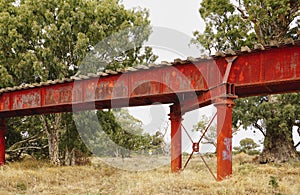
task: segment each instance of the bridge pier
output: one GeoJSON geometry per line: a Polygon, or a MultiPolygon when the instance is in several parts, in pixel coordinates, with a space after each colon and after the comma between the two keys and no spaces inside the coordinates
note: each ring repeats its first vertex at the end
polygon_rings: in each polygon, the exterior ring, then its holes
{"type": "Polygon", "coordinates": [[[181,170],[182,166],[182,143],[181,124],[182,120],[181,109],[180,104],[174,104],[170,106],[170,115],[169,113],[171,124],[171,171],[173,172],[177,172],[181,170]]]}
{"type": "Polygon", "coordinates": [[[5,163],[5,142],[6,126],[6,120],[4,118],[0,118],[0,166],[4,165],[5,163]]]}
{"type": "Polygon", "coordinates": [[[222,98],[219,98],[214,105],[217,109],[217,145],[216,149],[217,157],[217,179],[218,181],[222,180],[226,178],[232,174],[232,109],[234,105],[234,98],[232,97],[226,97],[222,98]]]}

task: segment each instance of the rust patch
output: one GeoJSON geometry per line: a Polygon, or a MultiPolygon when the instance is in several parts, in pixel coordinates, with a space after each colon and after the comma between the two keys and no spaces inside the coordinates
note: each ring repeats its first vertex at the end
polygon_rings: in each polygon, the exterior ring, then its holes
{"type": "Polygon", "coordinates": [[[82,84],[78,84],[74,85],[74,87],[72,91],[72,100],[75,104],[75,102],[79,102],[82,101],[82,84]]]}
{"type": "Polygon", "coordinates": [[[9,101],[10,100],[9,95],[5,94],[1,94],[3,95],[0,95],[0,110],[4,110],[2,111],[7,110],[9,110],[9,104],[10,106],[9,101]]]}
{"type": "Polygon", "coordinates": [[[97,83],[95,82],[88,82],[85,89],[85,100],[92,101],[96,100],[95,99],[95,95],[97,87],[97,83]]]}
{"type": "Polygon", "coordinates": [[[111,98],[114,87],[112,86],[114,86],[112,82],[113,81],[104,82],[106,81],[102,81],[98,83],[96,88],[95,91],[95,99],[100,100],[107,99],[111,98]]]}
{"type": "Polygon", "coordinates": [[[116,98],[124,97],[128,97],[128,87],[125,83],[124,81],[118,81],[115,85],[115,87],[113,89],[113,97],[116,98]]]}
{"type": "Polygon", "coordinates": [[[17,109],[32,108],[41,106],[41,99],[39,91],[35,90],[31,91],[25,92],[18,94],[16,94],[13,98],[13,109],[17,109]]]}
{"type": "Polygon", "coordinates": [[[48,88],[46,89],[45,100],[45,105],[49,105],[65,103],[71,103],[72,101],[72,97],[73,95],[72,90],[72,86],[60,86],[56,88],[48,88]]]}
{"type": "Polygon", "coordinates": [[[160,93],[160,82],[154,81],[140,80],[142,81],[138,81],[134,82],[134,88],[133,95],[147,95],[156,94],[160,93]]]}
{"type": "Polygon", "coordinates": [[[173,91],[183,91],[190,90],[191,88],[191,83],[189,79],[181,73],[179,75],[178,72],[174,70],[175,71],[170,72],[166,72],[165,80],[165,84],[173,91]]]}

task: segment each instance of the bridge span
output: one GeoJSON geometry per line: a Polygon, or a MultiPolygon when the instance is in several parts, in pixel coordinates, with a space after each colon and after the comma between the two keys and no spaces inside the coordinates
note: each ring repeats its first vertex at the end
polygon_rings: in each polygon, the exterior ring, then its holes
{"type": "MultiPolygon", "coordinates": [[[[217,179],[220,180],[232,174],[232,147],[231,143],[232,137],[232,109],[236,98],[271,94],[300,92],[300,41],[297,42],[252,50],[245,48],[237,52],[230,51],[224,54],[219,52],[215,56],[198,58],[189,58],[185,60],[175,59],[173,63],[165,62],[157,65],[141,66],[121,70],[100,72],[95,74],[88,74],[59,80],[28,84],[0,89],[0,165],[5,163],[5,146],[6,118],[10,117],[61,112],[73,112],[84,110],[100,109],[148,105],[158,102],[165,104],[170,104],[171,138],[171,171],[176,172],[182,169],[181,142],[181,127],[182,115],[187,112],[211,104],[216,105],[217,111],[217,179]]],[[[198,149],[194,147],[194,152],[198,149]]]]}

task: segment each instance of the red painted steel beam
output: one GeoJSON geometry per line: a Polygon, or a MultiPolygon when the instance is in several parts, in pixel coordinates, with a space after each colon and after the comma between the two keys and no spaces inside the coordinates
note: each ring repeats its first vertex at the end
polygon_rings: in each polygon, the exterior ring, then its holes
{"type": "Polygon", "coordinates": [[[5,141],[6,125],[6,121],[5,119],[1,119],[0,117],[0,166],[5,164],[5,141]]]}
{"type": "Polygon", "coordinates": [[[211,104],[216,101],[219,97],[221,97],[237,98],[237,97],[235,93],[235,86],[232,84],[227,83],[223,83],[219,85],[211,88],[206,91],[204,91],[197,93],[197,97],[195,99],[195,96],[191,95],[190,97],[180,101],[182,106],[182,111],[184,112],[188,112],[211,104]]]}
{"type": "Polygon", "coordinates": [[[236,87],[236,94],[240,97],[244,97],[258,95],[272,94],[294,92],[300,92],[300,45],[298,44],[287,47],[279,48],[273,48],[260,52],[256,52],[239,55],[237,59],[233,63],[230,74],[228,80],[229,83],[234,83],[236,87]]]}
{"type": "Polygon", "coordinates": [[[171,171],[173,172],[177,172],[181,170],[182,168],[182,136],[181,127],[182,117],[181,108],[180,104],[174,104],[170,106],[170,115],[169,113],[171,124],[171,171]]]}
{"type": "Polygon", "coordinates": [[[238,56],[232,64],[230,70],[226,72],[228,63],[225,58],[221,57],[207,60],[201,60],[193,64],[189,63],[137,71],[97,78],[93,78],[77,81],[25,89],[2,93],[0,96],[0,117],[8,117],[22,115],[27,115],[56,112],[72,111],[73,108],[84,109],[105,108],[131,106],[150,105],[155,102],[168,103],[175,103],[181,95],[193,93],[200,97],[198,101],[203,102],[208,98],[207,91],[221,84],[225,75],[228,75],[228,82],[235,84],[235,93],[240,97],[300,91],[300,67],[299,54],[300,44],[295,44],[288,47],[280,48],[272,48],[264,51],[238,54],[238,56]]]}
{"type": "Polygon", "coordinates": [[[222,180],[226,178],[232,174],[232,108],[234,105],[234,101],[233,103],[234,98],[222,97],[217,100],[214,105],[217,109],[217,144],[216,148],[217,156],[217,179],[218,181],[222,180]]]}
{"type": "MultiPolygon", "coordinates": [[[[157,102],[166,103],[173,103],[186,94],[194,93],[195,98],[197,92],[206,91],[208,88],[205,78],[216,71],[217,66],[215,66],[214,61],[206,61],[199,67],[192,64],[188,64],[180,66],[170,66],[135,72],[131,72],[124,74],[106,76],[106,77],[95,78],[59,84],[37,87],[30,89],[25,89],[2,93],[0,96],[0,117],[7,117],[57,112],[66,112],[74,110],[120,107],[147,105],[157,102]]],[[[218,83],[212,79],[211,83],[218,83]]]]}

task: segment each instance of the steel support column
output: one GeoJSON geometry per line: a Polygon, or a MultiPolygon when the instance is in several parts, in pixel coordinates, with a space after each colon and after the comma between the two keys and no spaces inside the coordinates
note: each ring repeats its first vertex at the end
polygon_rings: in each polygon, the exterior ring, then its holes
{"type": "Polygon", "coordinates": [[[5,163],[5,141],[6,125],[6,120],[1,118],[0,118],[0,166],[4,165],[5,163]]]}
{"type": "Polygon", "coordinates": [[[175,104],[170,106],[170,115],[169,113],[171,124],[171,171],[173,172],[177,172],[181,170],[182,166],[182,143],[181,139],[182,139],[181,131],[181,127],[182,117],[180,104],[175,104]]]}
{"type": "Polygon", "coordinates": [[[214,105],[216,106],[217,110],[217,149],[216,147],[217,155],[217,180],[220,180],[219,181],[224,179],[232,174],[232,109],[234,105],[234,101],[232,100],[235,98],[224,97],[226,98],[219,98],[215,104],[214,105]]]}

